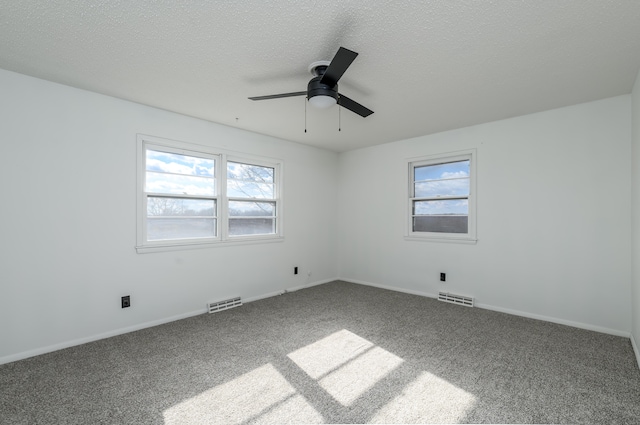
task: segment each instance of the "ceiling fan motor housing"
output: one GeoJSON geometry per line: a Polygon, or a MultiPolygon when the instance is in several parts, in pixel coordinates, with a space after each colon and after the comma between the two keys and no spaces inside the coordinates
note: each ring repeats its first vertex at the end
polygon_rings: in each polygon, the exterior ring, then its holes
{"type": "Polygon", "coordinates": [[[322,75],[315,77],[309,81],[307,91],[307,98],[310,99],[316,96],[328,96],[338,100],[338,85],[330,86],[326,84],[321,83],[322,75]]]}

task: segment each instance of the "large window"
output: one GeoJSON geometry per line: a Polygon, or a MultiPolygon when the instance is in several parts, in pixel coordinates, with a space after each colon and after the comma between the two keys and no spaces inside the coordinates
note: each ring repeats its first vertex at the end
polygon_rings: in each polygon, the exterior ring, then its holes
{"type": "Polygon", "coordinates": [[[138,136],[138,180],[138,225],[137,248],[139,252],[186,247],[205,246],[222,242],[267,240],[281,238],[281,163],[277,161],[239,156],[234,153],[146,136],[138,136]]]}
{"type": "Polygon", "coordinates": [[[408,237],[434,240],[475,241],[475,165],[474,150],[460,153],[434,156],[415,159],[409,162],[409,172],[408,237]]]}

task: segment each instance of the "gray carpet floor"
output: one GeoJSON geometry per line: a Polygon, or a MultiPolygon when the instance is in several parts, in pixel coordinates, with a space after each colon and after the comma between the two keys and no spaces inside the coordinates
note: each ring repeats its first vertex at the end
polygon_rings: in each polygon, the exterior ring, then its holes
{"type": "Polygon", "coordinates": [[[640,424],[640,375],[629,339],[479,309],[447,304],[431,299],[338,281],[263,300],[215,314],[206,314],[0,366],[0,424],[144,424],[357,423],[539,423],[640,424]]]}

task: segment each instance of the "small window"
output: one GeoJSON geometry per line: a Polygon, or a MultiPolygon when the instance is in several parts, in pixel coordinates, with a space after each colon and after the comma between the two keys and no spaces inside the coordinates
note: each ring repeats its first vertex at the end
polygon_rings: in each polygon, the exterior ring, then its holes
{"type": "Polygon", "coordinates": [[[414,238],[475,241],[474,152],[421,158],[409,163],[409,226],[408,236],[414,238]]]}
{"type": "Polygon", "coordinates": [[[137,251],[141,252],[199,246],[224,242],[278,239],[282,237],[280,211],[281,206],[280,185],[281,162],[234,156],[230,153],[209,148],[145,136],[139,136],[138,173],[139,179],[137,251]]]}

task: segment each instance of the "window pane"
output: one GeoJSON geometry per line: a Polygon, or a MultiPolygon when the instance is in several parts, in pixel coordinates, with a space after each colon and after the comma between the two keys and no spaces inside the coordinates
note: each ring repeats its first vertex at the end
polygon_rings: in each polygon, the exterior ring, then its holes
{"type": "Polygon", "coordinates": [[[146,170],[145,191],[153,193],[202,195],[212,196],[216,195],[215,172],[215,159],[170,153],[146,149],[146,170]]]}
{"type": "Polygon", "coordinates": [[[468,233],[468,199],[451,200],[419,201],[414,202],[413,207],[413,232],[419,232],[468,233]]]}
{"type": "Polygon", "coordinates": [[[414,202],[414,215],[468,215],[468,199],[452,199],[450,200],[417,201],[414,202]]]}
{"type": "Polygon", "coordinates": [[[214,196],[216,191],[215,186],[215,179],[207,177],[199,177],[150,172],[149,170],[146,174],[146,184],[145,191],[152,193],[181,194],[214,196]]]}
{"type": "Polygon", "coordinates": [[[433,197],[446,195],[463,196],[469,196],[469,190],[470,182],[468,178],[464,178],[462,179],[427,181],[415,183],[415,190],[414,197],[433,197]]]}
{"type": "Polygon", "coordinates": [[[234,162],[227,162],[227,196],[232,197],[254,198],[261,199],[272,199],[275,197],[274,193],[274,168],[234,162]]]}
{"type": "Polygon", "coordinates": [[[457,233],[468,233],[468,216],[435,216],[417,216],[413,218],[413,232],[457,233]]]}
{"type": "Polygon", "coordinates": [[[180,217],[176,218],[162,217],[148,217],[147,222],[147,239],[151,241],[158,240],[168,240],[198,238],[210,238],[216,236],[216,218],[184,218],[180,217]]]}
{"type": "Polygon", "coordinates": [[[187,175],[207,177],[213,178],[215,175],[215,161],[214,159],[191,156],[164,152],[147,149],[146,154],[146,170],[160,172],[187,175]]]}
{"type": "Polygon", "coordinates": [[[426,180],[438,180],[452,178],[469,177],[470,173],[470,159],[461,161],[439,164],[423,166],[414,168],[414,181],[416,182],[426,180]]]}
{"type": "Polygon", "coordinates": [[[231,197],[242,198],[270,199],[274,199],[274,185],[269,183],[259,183],[228,179],[227,184],[227,196],[231,197]]]}
{"type": "Polygon", "coordinates": [[[267,183],[274,183],[274,168],[234,162],[229,161],[227,164],[227,176],[229,179],[267,183]]]}
{"type": "Polygon", "coordinates": [[[275,217],[276,206],[275,202],[262,202],[240,201],[229,201],[229,215],[235,217],[254,217],[258,216],[265,217],[263,216],[275,217]]]}
{"type": "Polygon", "coordinates": [[[229,235],[232,236],[252,235],[265,234],[273,234],[276,232],[275,225],[275,218],[229,218],[229,235]]]}
{"type": "Polygon", "coordinates": [[[201,216],[212,217],[216,216],[216,200],[205,200],[182,198],[158,197],[149,196],[147,199],[147,216],[152,217],[201,216]]]}

